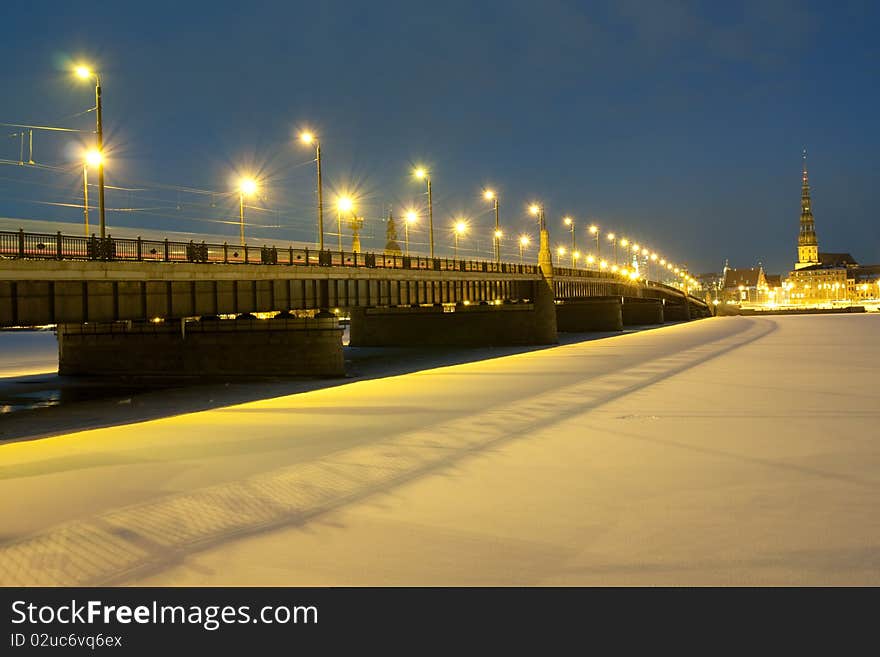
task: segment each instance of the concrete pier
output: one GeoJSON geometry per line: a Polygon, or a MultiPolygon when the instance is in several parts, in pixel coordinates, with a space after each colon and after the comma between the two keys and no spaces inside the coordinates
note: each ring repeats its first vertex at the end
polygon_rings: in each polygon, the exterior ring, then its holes
{"type": "Polygon", "coordinates": [[[604,297],[601,298],[566,301],[556,305],[557,327],[559,332],[619,331],[623,330],[622,306],[620,297],[604,297]]]}
{"type": "Polygon", "coordinates": [[[663,307],[664,317],[664,321],[672,322],[675,321],[690,321],[690,316],[688,312],[688,307],[683,303],[680,304],[668,303],[663,307]]]}
{"type": "Polygon", "coordinates": [[[662,324],[664,321],[664,310],[662,301],[658,299],[636,298],[625,297],[623,302],[622,309],[622,320],[624,325],[643,325],[662,324]]]}
{"type": "Polygon", "coordinates": [[[248,377],[277,376],[343,376],[342,331],[336,318],[320,319],[217,319],[197,321],[141,322],[112,322],[58,325],[59,375],[78,375],[138,377],[170,377],[225,376],[248,377]]]}
{"type": "Polygon", "coordinates": [[[547,312],[540,312],[535,303],[497,305],[456,306],[453,312],[447,312],[441,307],[426,307],[404,308],[388,307],[351,309],[350,346],[406,346],[439,345],[493,346],[555,344],[557,340],[555,321],[547,321],[547,312]]]}

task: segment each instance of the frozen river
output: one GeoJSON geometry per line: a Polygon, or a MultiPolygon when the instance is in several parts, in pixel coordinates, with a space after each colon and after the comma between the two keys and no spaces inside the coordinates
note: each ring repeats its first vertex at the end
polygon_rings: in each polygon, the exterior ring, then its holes
{"type": "Polygon", "coordinates": [[[535,350],[439,367],[404,367],[399,352],[389,377],[375,374],[309,391],[305,383],[157,392],[148,422],[127,414],[137,402],[92,405],[90,422],[109,426],[69,432],[63,412],[52,420],[54,437],[0,443],[0,584],[342,585],[789,584],[880,584],[880,387],[878,383],[880,315],[849,315],[721,318],[535,350]]]}

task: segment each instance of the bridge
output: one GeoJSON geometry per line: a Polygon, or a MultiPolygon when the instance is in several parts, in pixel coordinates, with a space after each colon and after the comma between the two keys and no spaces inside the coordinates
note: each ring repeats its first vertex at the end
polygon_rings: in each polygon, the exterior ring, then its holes
{"type": "Polygon", "coordinates": [[[712,308],[703,300],[660,282],[627,278],[613,272],[553,266],[545,232],[538,264],[423,257],[268,246],[217,244],[27,233],[22,230],[0,233],[0,327],[58,325],[60,374],[253,375],[277,374],[340,375],[343,371],[339,315],[350,315],[352,346],[439,344],[554,344],[559,331],[618,331],[628,324],[657,324],[709,316],[712,308]]]}

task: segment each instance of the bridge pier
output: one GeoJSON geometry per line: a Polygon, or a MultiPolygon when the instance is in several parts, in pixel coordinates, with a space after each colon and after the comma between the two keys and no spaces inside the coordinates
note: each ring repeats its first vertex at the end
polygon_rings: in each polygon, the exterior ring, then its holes
{"type": "Polygon", "coordinates": [[[664,321],[664,310],[662,301],[658,299],[625,297],[623,300],[622,311],[622,320],[624,325],[645,325],[662,324],[664,321]]]}
{"type": "Polygon", "coordinates": [[[687,302],[679,304],[673,303],[667,303],[664,307],[664,318],[666,322],[683,321],[690,321],[690,314],[687,302]]]}
{"type": "Polygon", "coordinates": [[[556,305],[557,329],[561,332],[620,331],[623,329],[622,303],[620,297],[596,297],[598,298],[579,299],[567,301],[556,305]]]}
{"type": "Polygon", "coordinates": [[[455,305],[453,312],[441,305],[406,307],[356,307],[351,309],[350,346],[414,346],[431,345],[488,346],[556,344],[558,340],[555,308],[550,287],[542,280],[534,282],[531,300],[520,303],[455,305]]]}
{"type": "Polygon", "coordinates": [[[182,377],[343,376],[342,330],[335,317],[314,319],[205,319],[198,321],[173,320],[165,322],[110,322],[58,325],[59,359],[59,375],[73,375],[139,377],[182,377]]]}

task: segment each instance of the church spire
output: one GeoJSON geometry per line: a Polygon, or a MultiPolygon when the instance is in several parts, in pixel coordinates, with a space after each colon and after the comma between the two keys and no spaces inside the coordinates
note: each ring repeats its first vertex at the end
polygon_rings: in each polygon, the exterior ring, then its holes
{"type": "Polygon", "coordinates": [[[811,197],[807,166],[807,154],[805,148],[803,152],[801,206],[800,227],[798,239],[798,261],[795,268],[801,268],[819,263],[818,245],[811,203],[811,197]]]}

